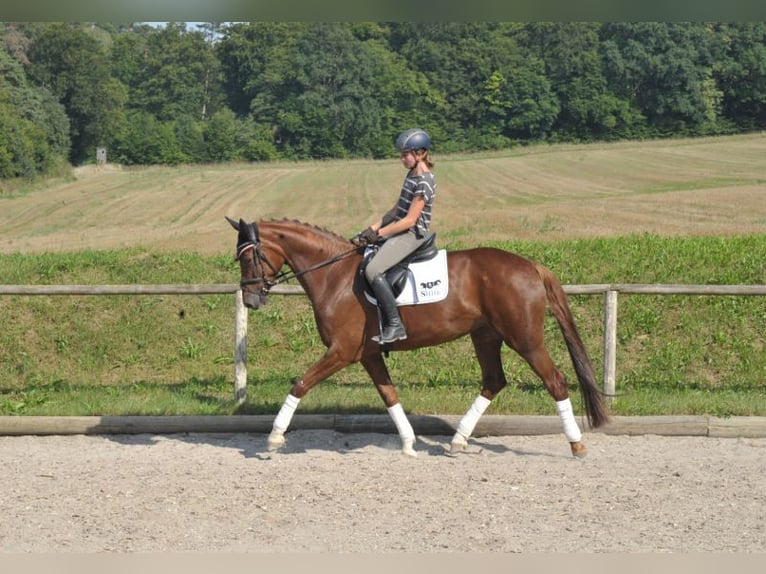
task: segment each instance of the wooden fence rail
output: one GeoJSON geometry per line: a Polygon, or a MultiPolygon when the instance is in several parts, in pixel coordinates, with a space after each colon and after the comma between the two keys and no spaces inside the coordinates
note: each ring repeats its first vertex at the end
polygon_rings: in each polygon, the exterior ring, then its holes
{"type": "MultiPolygon", "coordinates": [[[[159,285],[0,285],[0,295],[176,295],[235,294],[234,398],[240,403],[245,400],[246,392],[247,338],[247,310],[242,302],[241,292],[239,284],[159,285]]],[[[609,395],[615,394],[618,294],[661,295],[749,296],[754,295],[766,295],[766,285],[696,285],[674,284],[585,284],[564,286],[565,292],[572,295],[604,295],[603,386],[604,392],[609,395]]],[[[271,289],[270,293],[285,295],[306,295],[300,286],[279,285],[271,289]]]]}

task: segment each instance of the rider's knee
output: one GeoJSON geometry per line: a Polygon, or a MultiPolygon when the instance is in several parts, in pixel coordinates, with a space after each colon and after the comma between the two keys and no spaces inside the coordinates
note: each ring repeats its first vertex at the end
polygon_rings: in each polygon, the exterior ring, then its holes
{"type": "Polygon", "coordinates": [[[372,284],[375,279],[379,276],[383,275],[384,271],[379,270],[373,267],[372,270],[369,266],[365,271],[365,276],[368,282],[372,284]]]}

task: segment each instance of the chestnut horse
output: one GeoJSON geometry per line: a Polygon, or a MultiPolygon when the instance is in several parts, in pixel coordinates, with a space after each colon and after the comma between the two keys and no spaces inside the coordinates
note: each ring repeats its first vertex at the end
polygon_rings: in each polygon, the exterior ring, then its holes
{"type": "MultiPolygon", "coordinates": [[[[389,350],[402,351],[440,344],[470,334],[482,371],[481,392],[461,420],[451,441],[451,452],[463,450],[478,421],[494,397],[508,384],[500,361],[503,342],[523,357],[541,380],[554,400],[573,455],[581,458],[587,454],[572,409],[565,378],[553,363],[544,343],[544,318],[549,305],[559,325],[576,372],[589,426],[594,429],[609,421],[589,358],[576,328],[562,285],[547,268],[515,254],[497,248],[477,248],[448,252],[449,293],[439,302],[399,307],[408,338],[392,343],[389,350]]],[[[327,351],[293,385],[274,421],[267,443],[272,450],[284,446],[286,431],[300,400],[318,383],[351,364],[360,362],[370,376],[400,435],[403,453],[414,457],[415,434],[400,404],[384,360],[383,348],[370,338],[379,332],[378,308],[366,300],[358,273],[363,250],[337,234],[302,222],[286,220],[272,220],[249,223],[225,218],[238,232],[236,255],[240,265],[243,302],[247,308],[258,309],[266,300],[267,290],[287,277],[296,277],[310,300],[318,331],[327,351]],[[285,264],[292,272],[281,272],[285,264]]]]}

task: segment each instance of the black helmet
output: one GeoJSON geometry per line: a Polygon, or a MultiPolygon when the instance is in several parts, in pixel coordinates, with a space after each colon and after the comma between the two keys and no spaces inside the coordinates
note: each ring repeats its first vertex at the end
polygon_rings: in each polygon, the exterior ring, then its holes
{"type": "Polygon", "coordinates": [[[419,128],[415,128],[404,131],[397,138],[395,145],[398,152],[402,152],[417,149],[429,149],[431,144],[429,135],[423,130],[419,128]]]}

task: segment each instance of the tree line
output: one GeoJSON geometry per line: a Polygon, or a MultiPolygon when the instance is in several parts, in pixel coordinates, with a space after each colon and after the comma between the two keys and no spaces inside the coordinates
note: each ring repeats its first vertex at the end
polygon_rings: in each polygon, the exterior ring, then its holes
{"type": "Polygon", "coordinates": [[[141,23],[0,22],[0,178],[33,177],[63,165],[95,162],[97,146],[107,148],[109,161],[125,164],[173,164],[287,159],[382,158],[393,155],[392,139],[403,129],[419,125],[431,133],[435,151],[444,153],[499,149],[536,142],[577,142],[737,133],[766,127],[766,23],[630,22],[477,22],[447,23],[373,22],[331,23],[302,22],[206,23],[194,30],[174,21],[160,28],[141,23]]]}

